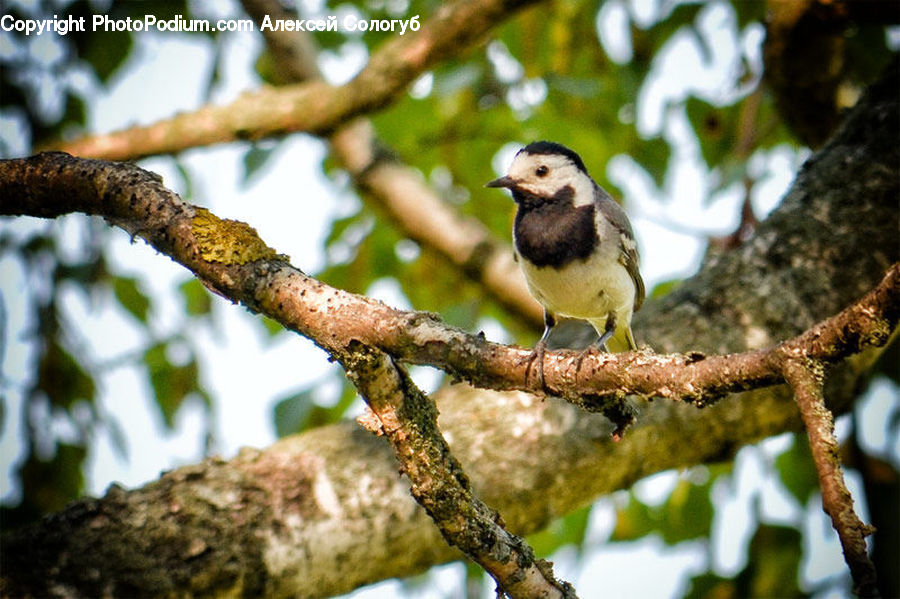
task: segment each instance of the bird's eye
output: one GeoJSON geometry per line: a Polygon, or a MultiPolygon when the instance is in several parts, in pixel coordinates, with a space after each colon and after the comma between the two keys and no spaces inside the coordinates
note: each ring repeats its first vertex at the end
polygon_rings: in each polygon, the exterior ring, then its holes
{"type": "Polygon", "coordinates": [[[540,165],[535,171],[535,175],[539,177],[545,177],[549,172],[549,168],[544,165],[540,165]]]}

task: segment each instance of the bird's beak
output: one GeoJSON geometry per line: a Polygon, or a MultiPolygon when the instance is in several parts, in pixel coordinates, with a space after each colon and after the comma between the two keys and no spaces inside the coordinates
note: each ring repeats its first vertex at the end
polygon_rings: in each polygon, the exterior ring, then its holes
{"type": "Polygon", "coordinates": [[[516,181],[508,176],[504,176],[493,180],[485,184],[485,187],[494,188],[505,188],[514,189],[517,185],[516,181]]]}

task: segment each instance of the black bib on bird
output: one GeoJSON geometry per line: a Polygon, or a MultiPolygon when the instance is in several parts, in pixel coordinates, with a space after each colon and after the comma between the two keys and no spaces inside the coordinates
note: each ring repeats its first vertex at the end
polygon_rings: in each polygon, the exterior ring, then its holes
{"type": "Polygon", "coordinates": [[[561,189],[551,198],[540,198],[526,192],[515,190],[512,195],[518,206],[514,224],[514,233],[516,249],[526,259],[538,267],[551,267],[559,269],[573,261],[589,257],[599,242],[594,224],[595,218],[595,206],[591,204],[578,207],[573,206],[574,189],[567,185],[561,189]]]}

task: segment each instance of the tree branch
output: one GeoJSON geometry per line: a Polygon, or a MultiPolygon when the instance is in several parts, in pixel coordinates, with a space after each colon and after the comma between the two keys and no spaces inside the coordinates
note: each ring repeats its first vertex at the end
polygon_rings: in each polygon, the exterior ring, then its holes
{"type": "Polygon", "coordinates": [[[532,550],[525,541],[509,533],[504,527],[500,515],[472,494],[469,481],[459,463],[453,456],[437,425],[437,411],[432,399],[426,396],[412,383],[407,372],[383,352],[359,346],[351,348],[341,361],[349,377],[358,388],[380,423],[374,431],[387,437],[401,463],[401,471],[409,477],[413,496],[426,510],[449,543],[458,547],[480,564],[496,580],[499,590],[511,597],[575,598],[575,591],[569,584],[555,579],[549,566],[536,562],[532,550]]]}
{"type": "Polygon", "coordinates": [[[258,139],[301,131],[325,136],[356,116],[373,112],[389,104],[420,74],[442,60],[459,54],[460,49],[479,41],[492,28],[535,0],[461,0],[441,7],[417,32],[394,37],[373,54],[365,68],[350,82],[336,87],[321,81],[313,81],[299,85],[248,92],[226,106],[209,106],[146,126],[133,127],[122,131],[88,137],[60,144],[55,148],[75,155],[120,160],[131,160],[146,156],[179,152],[189,148],[245,139],[258,139]]]}
{"type": "Polygon", "coordinates": [[[849,566],[854,582],[854,592],[863,597],[878,597],[875,568],[867,553],[865,537],[874,532],[872,528],[862,523],[853,509],[853,499],[844,482],[840,461],[839,448],[834,432],[834,422],[831,412],[826,408],[823,395],[824,369],[821,363],[807,358],[786,359],[783,365],[784,376],[792,386],[806,429],[822,492],[823,506],[839,536],[845,559],[849,566]]]}
{"type": "MultiPolygon", "coordinates": [[[[522,390],[541,395],[545,390],[533,377],[525,378],[530,350],[499,345],[448,326],[433,314],[396,310],[377,301],[330,287],[285,263],[283,257],[265,245],[248,225],[222,220],[181,200],[149,173],[136,167],[73,157],[60,153],[43,153],[32,158],[0,161],[0,188],[3,192],[0,214],[52,217],[75,211],[102,216],[176,260],[224,296],[263,313],[313,341],[330,353],[340,353],[356,341],[381,349],[402,362],[433,365],[476,386],[501,390],[522,390]]],[[[810,358],[836,360],[861,350],[865,343],[884,344],[897,322],[898,281],[896,264],[884,279],[882,292],[870,295],[848,313],[820,324],[816,330],[788,341],[779,348],[708,357],[695,352],[684,355],[655,355],[645,351],[622,354],[595,354],[585,359],[577,373],[578,352],[563,350],[546,353],[545,383],[550,392],[591,411],[603,411],[627,395],[676,399],[704,406],[729,393],[781,382],[780,369],[773,361],[782,352],[798,351],[807,344],[810,358]],[[856,323],[852,315],[866,315],[864,322],[856,323]]]]}
{"type": "MultiPolygon", "coordinates": [[[[497,582],[498,590],[512,597],[575,597],[573,587],[554,578],[551,565],[536,562],[531,548],[524,540],[509,533],[503,526],[500,516],[472,494],[468,480],[437,427],[437,413],[433,399],[426,396],[411,381],[405,369],[379,350],[362,346],[338,359],[380,423],[372,432],[388,436],[403,471],[409,477],[413,496],[426,510],[450,545],[457,546],[487,571],[497,582]]],[[[394,174],[379,176],[382,167],[376,164],[374,134],[369,119],[360,118],[336,132],[330,139],[333,152],[370,196],[379,198],[401,227],[420,243],[436,239],[443,249],[449,239],[452,248],[451,259],[466,260],[476,247],[469,240],[489,238],[487,230],[475,219],[460,219],[410,169],[395,165],[394,174]],[[465,235],[446,233],[458,233],[463,222],[465,235]],[[424,218],[423,207],[430,210],[424,218]]],[[[316,49],[311,36],[298,32],[289,33],[265,30],[264,36],[275,66],[277,79],[287,84],[322,78],[315,60],[316,49]]],[[[298,16],[277,2],[265,0],[243,0],[244,8],[258,24],[265,18],[292,19],[298,16]]],[[[512,283],[510,273],[518,271],[510,259],[509,268],[501,273],[500,285],[512,283]]],[[[518,287],[537,309],[537,304],[525,291],[523,281],[517,280],[518,287]]],[[[497,277],[485,277],[489,291],[497,277]]],[[[509,306],[508,294],[499,295],[509,306]]]]}

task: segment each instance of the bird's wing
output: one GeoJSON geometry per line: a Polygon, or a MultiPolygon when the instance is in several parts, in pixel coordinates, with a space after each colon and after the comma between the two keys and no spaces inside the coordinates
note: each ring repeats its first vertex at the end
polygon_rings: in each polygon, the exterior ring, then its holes
{"type": "Polygon", "coordinates": [[[645,286],[639,271],[639,255],[633,230],[625,212],[619,204],[604,190],[597,185],[595,189],[596,205],[599,210],[620,234],[620,261],[631,277],[635,286],[635,297],[633,310],[636,312],[641,306],[645,298],[645,286]]]}

